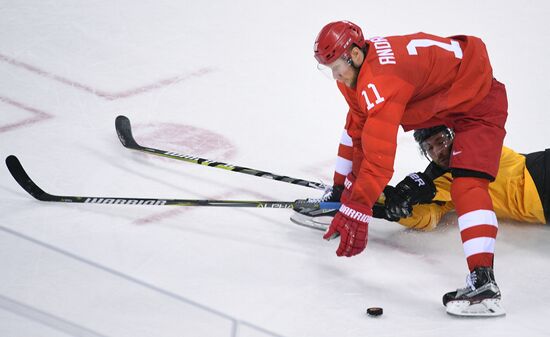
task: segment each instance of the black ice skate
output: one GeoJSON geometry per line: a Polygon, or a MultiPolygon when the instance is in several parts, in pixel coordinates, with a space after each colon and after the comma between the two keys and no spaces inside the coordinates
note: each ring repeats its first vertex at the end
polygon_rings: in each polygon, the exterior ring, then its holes
{"type": "MultiPolygon", "coordinates": [[[[294,223],[304,226],[322,230],[326,230],[330,224],[333,218],[338,211],[338,209],[323,209],[302,207],[304,208],[294,208],[294,212],[290,219],[294,223]]],[[[313,203],[326,202],[339,202],[343,190],[343,186],[335,186],[327,189],[322,197],[317,199],[309,198],[306,200],[313,203]]]]}
{"type": "Polygon", "coordinates": [[[501,296],[500,291],[495,281],[492,267],[479,267],[469,274],[466,281],[467,286],[456,291],[446,293],[443,297],[443,303],[446,307],[447,313],[460,316],[497,316],[504,315],[506,311],[500,306],[501,296]]]}

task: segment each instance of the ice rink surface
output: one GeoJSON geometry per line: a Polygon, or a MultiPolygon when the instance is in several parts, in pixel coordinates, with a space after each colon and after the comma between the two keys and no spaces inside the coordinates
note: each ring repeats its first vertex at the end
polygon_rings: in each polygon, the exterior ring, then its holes
{"type": "MultiPolygon", "coordinates": [[[[133,1],[3,0],[0,8],[0,155],[16,154],[37,184],[52,194],[102,196],[254,200],[292,200],[320,195],[316,190],[133,152],[121,146],[114,129],[114,119],[121,114],[132,119],[136,140],[146,145],[312,180],[329,182],[347,107],[334,84],[317,71],[311,45],[321,27],[329,21],[348,19],[362,26],[367,36],[397,35],[422,31],[445,36],[468,33],[485,39],[496,77],[507,85],[510,109],[505,144],[522,153],[548,148],[550,51],[549,6],[548,1],[310,1],[133,1]]],[[[443,293],[463,286],[467,269],[454,214],[450,216],[432,233],[413,232],[393,223],[378,220],[371,223],[367,251],[351,259],[335,257],[336,242],[324,242],[321,232],[290,223],[291,210],[60,204],[37,202],[20,188],[3,165],[0,169],[0,337],[60,336],[157,337],[348,336],[550,336],[550,227],[501,221],[497,243],[495,271],[508,315],[494,319],[460,319],[447,315],[440,301],[443,293]],[[369,319],[364,312],[370,306],[383,306],[385,315],[369,319]]],[[[422,170],[427,163],[419,154],[410,134],[400,133],[393,184],[409,172],[422,170]]]]}

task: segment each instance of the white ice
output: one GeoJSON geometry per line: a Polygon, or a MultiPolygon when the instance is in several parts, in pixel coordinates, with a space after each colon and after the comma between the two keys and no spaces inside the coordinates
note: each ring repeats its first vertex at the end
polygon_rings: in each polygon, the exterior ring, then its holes
{"type": "MultiPolygon", "coordinates": [[[[328,21],[348,19],[364,27],[367,36],[394,35],[423,31],[440,35],[470,34],[482,37],[488,46],[496,77],[507,85],[510,107],[505,144],[522,153],[548,148],[548,105],[550,62],[549,4],[545,1],[403,1],[251,1],[135,1],[3,0],[0,9],[0,156],[17,155],[32,177],[46,192],[71,195],[257,200],[290,200],[319,195],[319,191],[231,172],[141,154],[122,147],[115,134],[114,118],[121,113],[133,121],[137,140],[148,145],[316,181],[329,181],[347,108],[334,84],[317,71],[311,48],[317,32],[328,21]]],[[[2,164],[0,171],[0,336],[116,336],[131,337],[154,336],[286,336],[550,336],[550,227],[501,221],[497,243],[495,270],[507,316],[495,319],[460,319],[447,315],[440,301],[443,293],[463,285],[467,270],[454,215],[432,233],[411,232],[393,223],[373,221],[367,251],[351,259],[335,257],[336,242],[325,242],[321,232],[291,224],[289,210],[218,208],[122,206],[42,203],[33,199],[19,187],[2,164]],[[380,318],[367,318],[365,309],[372,306],[382,306],[386,313],[380,318]]],[[[418,154],[410,134],[400,133],[393,183],[407,173],[422,169],[427,163],[418,154]]]]}

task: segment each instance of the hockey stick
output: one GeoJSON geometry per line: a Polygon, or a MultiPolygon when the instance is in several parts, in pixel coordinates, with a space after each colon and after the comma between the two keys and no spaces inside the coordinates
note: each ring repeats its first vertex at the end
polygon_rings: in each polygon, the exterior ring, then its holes
{"type": "Polygon", "coordinates": [[[16,156],[11,155],[6,158],[6,164],[13,177],[22,188],[32,196],[38,200],[52,202],[79,203],[104,204],[131,205],[164,206],[207,206],[230,207],[282,208],[306,207],[323,208],[338,208],[340,204],[332,202],[311,203],[305,200],[287,201],[249,201],[227,200],[206,200],[184,199],[146,198],[101,197],[93,196],[75,196],[53,195],[46,192],[39,187],[28,175],[16,156]]]}
{"type": "Polygon", "coordinates": [[[311,181],[279,175],[269,172],[254,169],[206,159],[194,156],[142,146],[136,142],[133,136],[130,121],[127,117],[120,115],[115,119],[115,126],[117,134],[122,144],[127,148],[160,156],[192,163],[213,167],[260,177],[289,183],[317,189],[324,190],[327,186],[322,183],[311,181]]]}

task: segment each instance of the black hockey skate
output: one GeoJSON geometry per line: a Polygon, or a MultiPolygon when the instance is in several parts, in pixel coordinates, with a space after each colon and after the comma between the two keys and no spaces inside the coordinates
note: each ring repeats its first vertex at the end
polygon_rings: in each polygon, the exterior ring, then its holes
{"type": "Polygon", "coordinates": [[[446,307],[447,313],[460,316],[497,316],[504,315],[506,311],[500,306],[501,296],[500,291],[494,277],[493,270],[491,267],[479,267],[469,274],[466,280],[467,286],[452,292],[446,293],[443,297],[443,303],[446,307]]]}
{"type": "MultiPolygon", "coordinates": [[[[338,209],[323,209],[302,207],[304,208],[294,208],[294,212],[290,219],[294,223],[304,226],[322,230],[326,230],[330,224],[333,218],[338,211],[338,209]]],[[[322,197],[317,199],[310,198],[306,199],[309,202],[317,203],[320,202],[339,202],[343,190],[343,186],[335,186],[327,189],[322,197]]]]}

